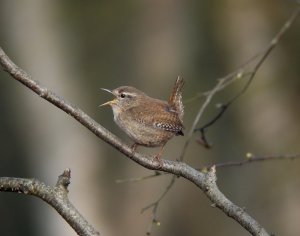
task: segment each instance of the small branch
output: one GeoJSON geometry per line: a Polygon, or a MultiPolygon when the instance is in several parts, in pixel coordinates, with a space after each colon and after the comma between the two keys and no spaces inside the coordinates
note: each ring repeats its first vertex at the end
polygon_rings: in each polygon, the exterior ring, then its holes
{"type": "Polygon", "coordinates": [[[11,192],[20,193],[37,197],[41,199],[46,202],[53,207],[80,236],[97,236],[101,234],[95,230],[78,211],[72,204],[69,200],[67,195],[69,190],[67,188],[70,182],[70,169],[66,169],[59,177],[55,187],[51,187],[46,185],[38,180],[34,179],[29,179],[6,177],[0,177],[0,192],[11,192]]]}
{"type": "MultiPolygon", "coordinates": [[[[213,165],[211,165],[217,167],[215,168],[232,167],[237,166],[241,166],[252,163],[267,161],[282,160],[292,160],[300,158],[300,154],[283,155],[273,156],[265,156],[257,157],[255,156],[251,153],[247,153],[245,159],[240,161],[231,161],[222,163],[218,163],[213,165]]],[[[207,169],[211,168],[211,166],[201,168],[202,169],[207,169]]]]}
{"type": "Polygon", "coordinates": [[[174,185],[176,177],[177,176],[173,175],[171,180],[170,182],[163,193],[161,195],[156,201],[143,208],[141,211],[141,213],[143,213],[149,209],[153,208],[152,209],[152,219],[150,224],[146,233],[147,235],[151,235],[153,225],[160,225],[160,223],[157,218],[157,212],[159,205],[162,200],[172,187],[174,185]]]}
{"type": "Polygon", "coordinates": [[[154,174],[145,176],[138,177],[126,179],[117,179],[115,182],[119,184],[123,183],[132,182],[137,182],[148,179],[160,176],[163,174],[165,174],[157,171],[155,171],[154,174]]]}
{"type": "MultiPolygon", "coordinates": [[[[259,53],[253,58],[259,58],[258,62],[257,63],[254,67],[254,69],[249,72],[247,72],[250,76],[246,84],[242,90],[234,97],[229,101],[226,103],[229,105],[235,101],[237,99],[243,94],[246,92],[253,80],[257,72],[269,55],[278,44],[284,34],[285,34],[292,24],[296,19],[300,12],[300,7],[298,7],[291,15],[287,21],[284,24],[279,31],[271,41],[267,47],[259,53]]],[[[244,67],[242,71],[243,73],[244,69],[244,67]]]]}

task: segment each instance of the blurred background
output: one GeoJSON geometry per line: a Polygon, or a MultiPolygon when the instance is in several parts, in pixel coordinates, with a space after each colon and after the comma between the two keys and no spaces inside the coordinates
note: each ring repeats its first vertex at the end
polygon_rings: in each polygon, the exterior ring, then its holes
{"type": "MultiPolygon", "coordinates": [[[[167,99],[176,78],[179,74],[185,79],[184,100],[190,99],[198,93],[212,89],[219,78],[229,73],[260,51],[267,45],[296,7],[293,1],[226,0],[196,1],[165,0],[139,1],[27,1],[1,0],[0,5],[0,45],[13,61],[28,72],[33,78],[80,108],[102,125],[130,144],[132,143],[114,123],[111,109],[107,107],[98,108],[98,105],[111,99],[110,95],[100,91],[101,87],[111,89],[123,85],[132,85],[157,98],[167,99]]],[[[50,185],[55,185],[58,175],[66,168],[71,168],[72,174],[69,197],[78,210],[104,235],[144,235],[151,220],[151,210],[141,215],[141,209],[156,200],[168,185],[171,175],[133,183],[116,184],[116,180],[149,175],[153,173],[139,166],[99,139],[72,118],[36,95],[0,70],[0,141],[1,145],[0,166],[0,176],[36,178],[50,185]]],[[[189,147],[185,161],[195,167],[215,163],[243,159],[248,151],[260,155],[299,153],[300,127],[300,92],[300,17],[262,66],[250,88],[207,133],[209,139],[213,144],[213,148],[207,151],[193,140],[189,147]]],[[[299,220],[300,216],[300,160],[257,163],[245,166],[219,169],[217,173],[219,187],[230,200],[242,207],[270,232],[279,235],[300,236],[299,220]]],[[[179,179],[161,203],[157,214],[162,225],[153,228],[153,235],[193,236],[198,235],[250,235],[242,227],[219,210],[211,207],[211,203],[201,191],[183,179],[179,179]]],[[[0,193],[0,219],[1,235],[59,235],[72,236],[76,234],[53,209],[39,199],[13,193],[0,193]]],[[[226,101],[242,88],[243,80],[229,87],[214,99],[199,125],[204,124],[217,112],[215,104],[226,101]]],[[[166,145],[163,158],[175,160],[183,147],[186,137],[176,137],[166,145]]],[[[204,99],[200,99],[187,104],[184,122],[187,131],[204,99]]],[[[155,153],[158,149],[140,148],[140,152],[155,153]]]]}

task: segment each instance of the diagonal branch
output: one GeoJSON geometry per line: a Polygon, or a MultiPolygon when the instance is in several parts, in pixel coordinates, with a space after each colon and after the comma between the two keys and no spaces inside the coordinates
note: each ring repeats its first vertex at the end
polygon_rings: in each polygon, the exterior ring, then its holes
{"type": "Polygon", "coordinates": [[[200,188],[213,203],[217,207],[222,210],[225,214],[234,219],[243,227],[253,235],[265,236],[269,235],[263,227],[253,218],[241,208],[231,202],[217,187],[216,182],[215,168],[213,168],[207,173],[203,173],[198,171],[185,163],[174,161],[164,160],[160,163],[152,160],[147,156],[136,152],[132,153],[131,148],[110,132],[100,125],[80,109],[61,98],[45,87],[40,85],[37,81],[32,80],[28,74],[13,63],[0,46],[0,63],[5,70],[16,80],[20,82],[37,94],[73,117],[84,126],[105,142],[109,144],[129,158],[142,166],[149,169],[162,171],[174,174],[174,175],[183,177],[193,183],[200,188]]]}
{"type": "Polygon", "coordinates": [[[65,169],[63,174],[58,177],[57,183],[55,187],[48,186],[41,182],[35,179],[29,179],[6,177],[0,177],[0,191],[5,192],[10,192],[23,193],[23,194],[35,196],[43,200],[53,207],[80,236],[97,236],[101,234],[95,230],[78,211],[71,203],[68,198],[68,190],[67,188],[70,182],[70,169],[65,169]]]}

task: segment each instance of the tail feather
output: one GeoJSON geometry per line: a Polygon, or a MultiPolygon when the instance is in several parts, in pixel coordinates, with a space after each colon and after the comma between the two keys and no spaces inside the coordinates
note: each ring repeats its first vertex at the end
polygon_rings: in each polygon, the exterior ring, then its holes
{"type": "Polygon", "coordinates": [[[179,119],[183,122],[184,108],[182,100],[182,90],[184,83],[183,79],[179,76],[177,78],[172,92],[169,98],[168,104],[172,107],[172,109],[176,111],[178,114],[179,119]]]}

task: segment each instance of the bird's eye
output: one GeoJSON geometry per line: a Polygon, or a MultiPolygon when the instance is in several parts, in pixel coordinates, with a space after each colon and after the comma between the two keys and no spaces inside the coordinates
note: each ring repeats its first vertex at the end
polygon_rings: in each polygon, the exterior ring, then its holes
{"type": "Polygon", "coordinates": [[[121,98],[125,98],[127,96],[123,93],[121,93],[120,96],[121,98]]]}

